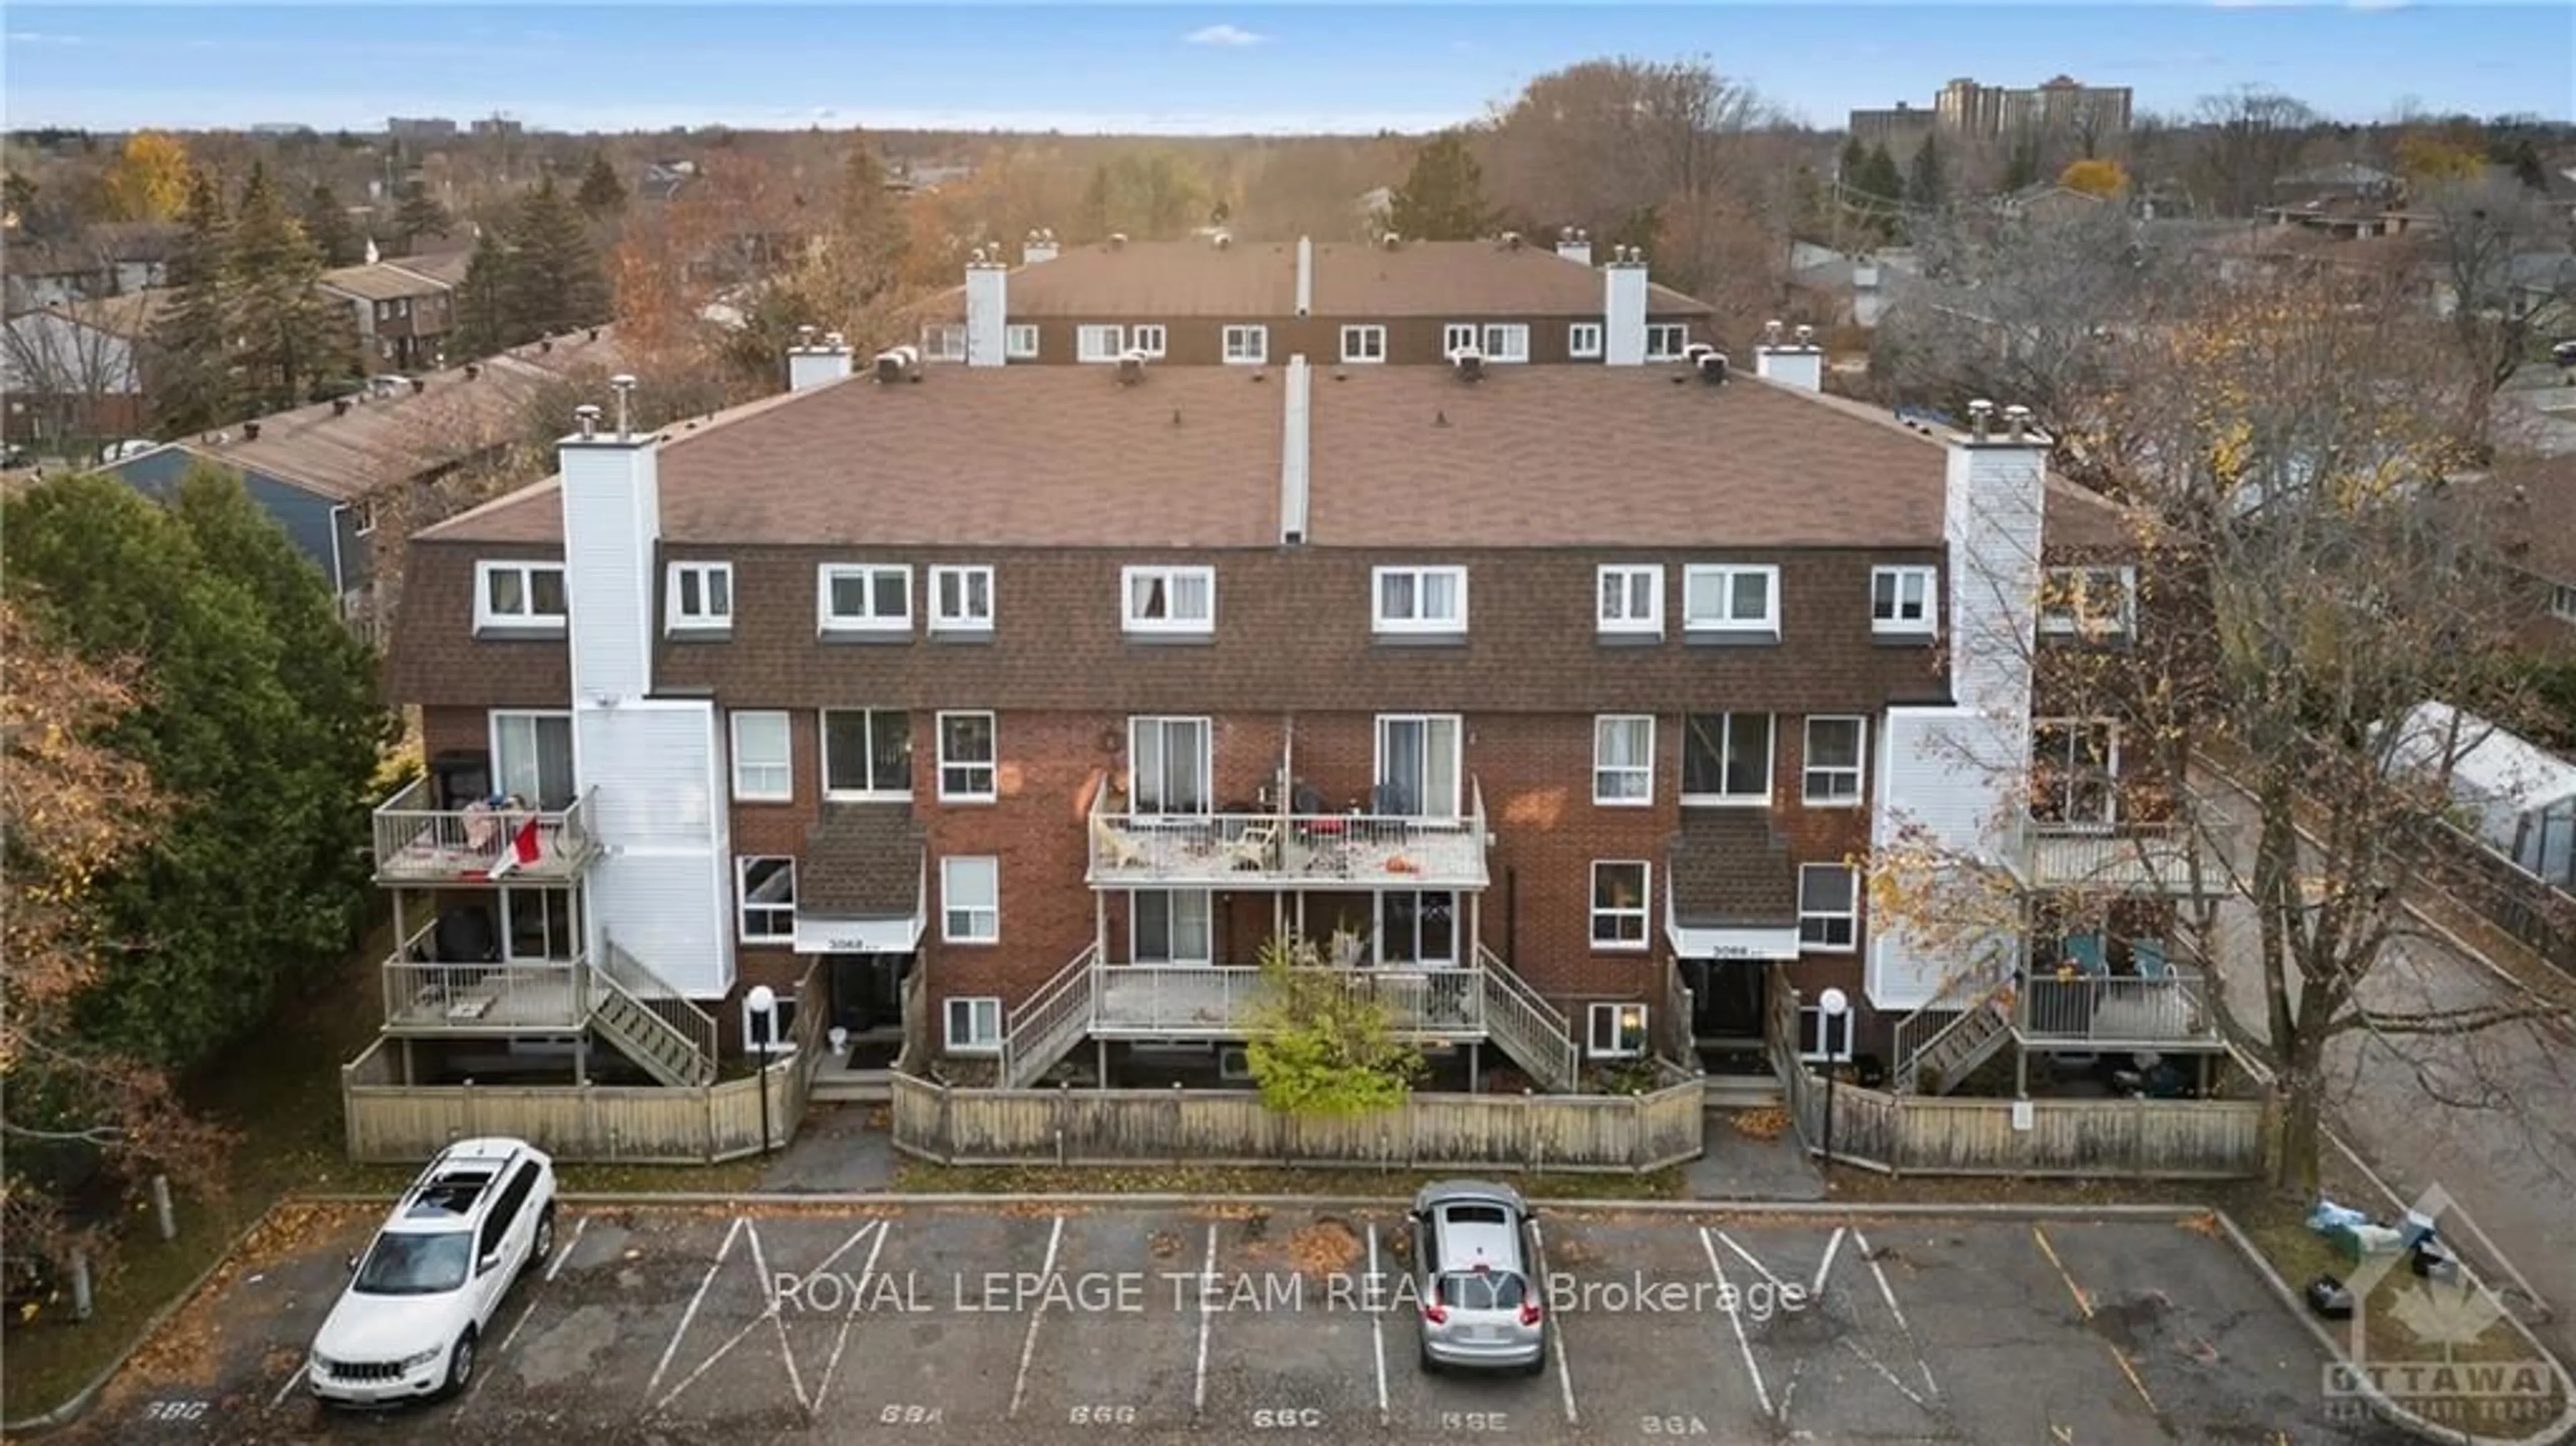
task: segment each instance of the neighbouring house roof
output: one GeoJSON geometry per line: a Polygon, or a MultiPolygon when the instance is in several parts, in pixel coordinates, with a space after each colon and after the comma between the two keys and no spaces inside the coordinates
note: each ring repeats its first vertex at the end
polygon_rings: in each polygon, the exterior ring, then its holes
{"type": "MultiPolygon", "coordinates": [[[[1225,248],[1204,240],[1103,243],[1065,249],[1053,260],[1015,267],[1008,276],[1006,304],[1012,318],[1279,317],[1295,312],[1298,246],[1292,241],[1233,240],[1225,248]]],[[[1395,247],[1325,241],[1313,244],[1311,313],[1327,317],[1437,316],[1468,320],[1517,315],[1593,315],[1604,310],[1604,285],[1598,268],[1569,261],[1536,242],[1515,249],[1494,241],[1400,243],[1395,247]]],[[[1650,284],[1648,310],[1658,316],[1706,316],[1712,308],[1669,287],[1650,284]]],[[[954,318],[963,313],[963,286],[940,293],[921,304],[924,315],[954,318]]]]}
{"type": "Polygon", "coordinates": [[[471,247],[440,251],[385,260],[379,264],[397,271],[420,277],[437,285],[452,288],[462,284],[471,262],[471,247]]]}
{"type": "Polygon", "coordinates": [[[2402,717],[2388,751],[2392,767],[2438,770],[2447,762],[2453,792],[2504,805],[2508,813],[2534,812],[2576,797],[2576,764],[2560,758],[2484,717],[2439,701],[2426,701],[2402,717]]]}
{"type": "Polygon", "coordinates": [[[450,289],[450,285],[404,265],[381,262],[339,268],[322,273],[318,283],[325,288],[363,301],[379,301],[428,296],[450,289]]]}
{"type": "Polygon", "coordinates": [[[2502,494],[2485,499],[2486,515],[2505,532],[2504,547],[2517,564],[2533,573],[2556,582],[2576,583],[2576,455],[2508,459],[2496,464],[2490,479],[2504,488],[2502,494]]]}
{"type": "Polygon", "coordinates": [[[282,480],[333,500],[354,500],[387,485],[459,460],[517,437],[525,425],[527,405],[551,385],[616,368],[620,357],[613,332],[603,327],[596,341],[583,334],[554,339],[549,347],[532,344],[473,364],[472,378],[464,365],[423,376],[419,392],[405,388],[388,397],[355,396],[344,414],[331,402],[318,403],[256,419],[261,435],[251,439],[244,423],[176,443],[196,455],[282,480]]]}

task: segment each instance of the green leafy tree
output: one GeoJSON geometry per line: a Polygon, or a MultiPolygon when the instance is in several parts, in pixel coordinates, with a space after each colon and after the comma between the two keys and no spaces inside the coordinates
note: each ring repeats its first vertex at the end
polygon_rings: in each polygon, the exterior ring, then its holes
{"type": "Polygon", "coordinates": [[[325,382],[346,379],[357,365],[353,319],[342,305],[319,291],[316,285],[324,268],[324,256],[286,205],[263,166],[254,165],[238,204],[224,266],[239,345],[232,355],[240,368],[246,402],[255,412],[290,408],[314,399],[325,382]]]}
{"type": "Polygon", "coordinates": [[[595,220],[606,220],[623,212],[628,202],[628,191],[603,152],[593,152],[575,196],[576,203],[581,211],[595,220]]]}
{"type": "Polygon", "coordinates": [[[1321,949],[1311,942],[1282,934],[1264,943],[1259,959],[1263,993],[1248,1017],[1247,1063],[1266,1107],[1282,1113],[1305,1116],[1346,1116],[1390,1109],[1403,1104],[1425,1067],[1419,1050],[1395,1038],[1393,1008],[1376,994],[1372,975],[1325,966],[1321,949]]]}
{"type": "Polygon", "coordinates": [[[1484,237],[1496,216],[1485,196],[1482,172],[1462,133],[1452,130],[1434,137],[1416,152],[1407,176],[1393,196],[1388,228],[1401,238],[1412,240],[1466,240],[1484,237]]]}
{"type": "Polygon", "coordinates": [[[307,196],[301,214],[301,220],[307,235],[321,252],[326,267],[340,267],[361,264],[365,259],[366,238],[352,222],[330,186],[317,183],[307,196]]]}
{"type": "Polygon", "coordinates": [[[394,216],[394,235],[406,255],[415,250],[422,236],[444,237],[451,233],[454,222],[446,209],[429,190],[425,182],[414,180],[405,186],[394,216]]]}
{"type": "Polygon", "coordinates": [[[607,321],[613,306],[599,251],[581,213],[548,177],[520,201],[507,229],[504,346],[607,321]]]}
{"type": "Polygon", "coordinates": [[[175,300],[154,324],[150,340],[154,376],[153,401],[155,425],[166,435],[200,431],[231,419],[240,413],[241,393],[232,358],[236,330],[231,305],[232,291],[226,259],[230,248],[231,221],[221,192],[211,176],[201,170],[192,176],[179,232],[165,266],[175,300]]]}
{"type": "Polygon", "coordinates": [[[95,661],[135,659],[145,694],[105,740],[144,766],[171,807],[136,856],[101,879],[97,896],[114,948],[106,951],[77,1011],[76,1032],[93,1049],[172,1070],[196,1065],[253,1030],[278,999],[339,958],[354,940],[364,903],[362,869],[375,741],[388,736],[384,711],[372,700],[367,656],[329,633],[337,614],[328,586],[228,475],[188,477],[171,508],[108,476],[77,473],[50,480],[0,504],[8,598],[30,609],[70,651],[95,661]]]}
{"type": "Polygon", "coordinates": [[[1927,209],[1939,208],[1946,200],[1948,188],[1945,167],[1936,136],[1927,134],[1911,161],[1907,181],[1905,198],[1910,206],[1927,209]]]}

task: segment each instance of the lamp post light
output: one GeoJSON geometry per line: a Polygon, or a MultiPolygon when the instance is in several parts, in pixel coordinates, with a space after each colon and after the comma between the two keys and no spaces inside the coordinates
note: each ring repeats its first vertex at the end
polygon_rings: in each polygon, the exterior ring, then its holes
{"type": "Polygon", "coordinates": [[[1834,1106],[1837,1066],[1844,1052],[1837,1047],[1838,1028],[1847,1029],[1843,1024],[1850,1006],[1846,994],[1838,988],[1829,987],[1822,992],[1818,1001],[1822,1017],[1820,1042],[1826,1065],[1826,1092],[1823,1137],[1823,1168],[1829,1171],[1833,1161],[1834,1106]]]}
{"type": "MultiPolygon", "coordinates": [[[[751,1018],[761,1021],[765,1036],[763,1043],[764,1061],[775,1058],[776,1050],[776,994],[768,985],[756,985],[746,994],[746,1004],[751,1018]]],[[[769,1103],[769,1082],[765,1061],[757,1070],[755,1076],[761,1116],[761,1151],[764,1156],[771,1151],[771,1127],[769,1103]]]]}

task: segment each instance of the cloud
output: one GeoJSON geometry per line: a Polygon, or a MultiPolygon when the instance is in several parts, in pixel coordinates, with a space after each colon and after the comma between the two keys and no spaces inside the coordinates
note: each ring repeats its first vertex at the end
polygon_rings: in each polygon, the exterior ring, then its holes
{"type": "Polygon", "coordinates": [[[82,38],[76,35],[37,32],[11,31],[0,37],[5,43],[13,45],[36,45],[75,46],[82,43],[82,38]]]}
{"type": "Polygon", "coordinates": [[[1266,43],[1270,37],[1230,24],[1217,24],[1194,31],[1183,37],[1186,44],[1230,48],[1244,48],[1266,43]]]}

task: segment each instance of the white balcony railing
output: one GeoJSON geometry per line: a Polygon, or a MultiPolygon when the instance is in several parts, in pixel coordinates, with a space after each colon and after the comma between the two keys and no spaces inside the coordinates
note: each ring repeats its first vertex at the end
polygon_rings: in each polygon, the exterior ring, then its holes
{"type": "Polygon", "coordinates": [[[1088,878],[1094,886],[1317,887],[1480,889],[1488,884],[1485,816],[1480,786],[1471,783],[1468,813],[1456,819],[1367,814],[1246,813],[1150,815],[1109,808],[1103,799],[1091,815],[1088,878]]]}
{"type": "Polygon", "coordinates": [[[2176,970],[2160,976],[2036,975],[2024,980],[2015,1005],[2015,1028],[2030,1043],[2146,1048],[2162,1045],[2213,1044],[2218,1038],[2201,977],[2196,971],[2176,970]]]}
{"type": "Polygon", "coordinates": [[[387,1029],[450,1033],[479,1031],[522,1032],[537,1028],[578,1029],[588,1020],[590,1004],[589,972],[583,959],[475,963],[419,960],[412,956],[428,947],[433,926],[418,931],[383,967],[384,1018],[387,1029]]]}
{"type": "Polygon", "coordinates": [[[506,877],[563,881],[577,876],[598,851],[585,792],[564,810],[542,810],[480,804],[453,810],[432,809],[430,785],[425,779],[415,781],[375,810],[373,824],[376,878],[386,884],[482,883],[506,877]]]}
{"type": "MultiPolygon", "coordinates": [[[[1094,968],[1094,1034],[1151,1037],[1240,1037],[1256,1005],[1265,997],[1262,970],[1255,966],[1148,965],[1101,965],[1094,968]]],[[[1326,969],[1317,973],[1387,1004],[1395,1031],[1412,1036],[1479,1037],[1485,1030],[1479,974],[1475,968],[1380,969],[1326,969]]]]}
{"type": "Polygon", "coordinates": [[[2217,858],[2203,853],[2196,873],[2194,854],[2200,845],[2192,825],[2181,823],[2076,824],[2024,819],[2019,826],[2014,865],[2024,885],[2037,889],[2076,888],[2183,895],[2219,887],[2217,858]]]}

